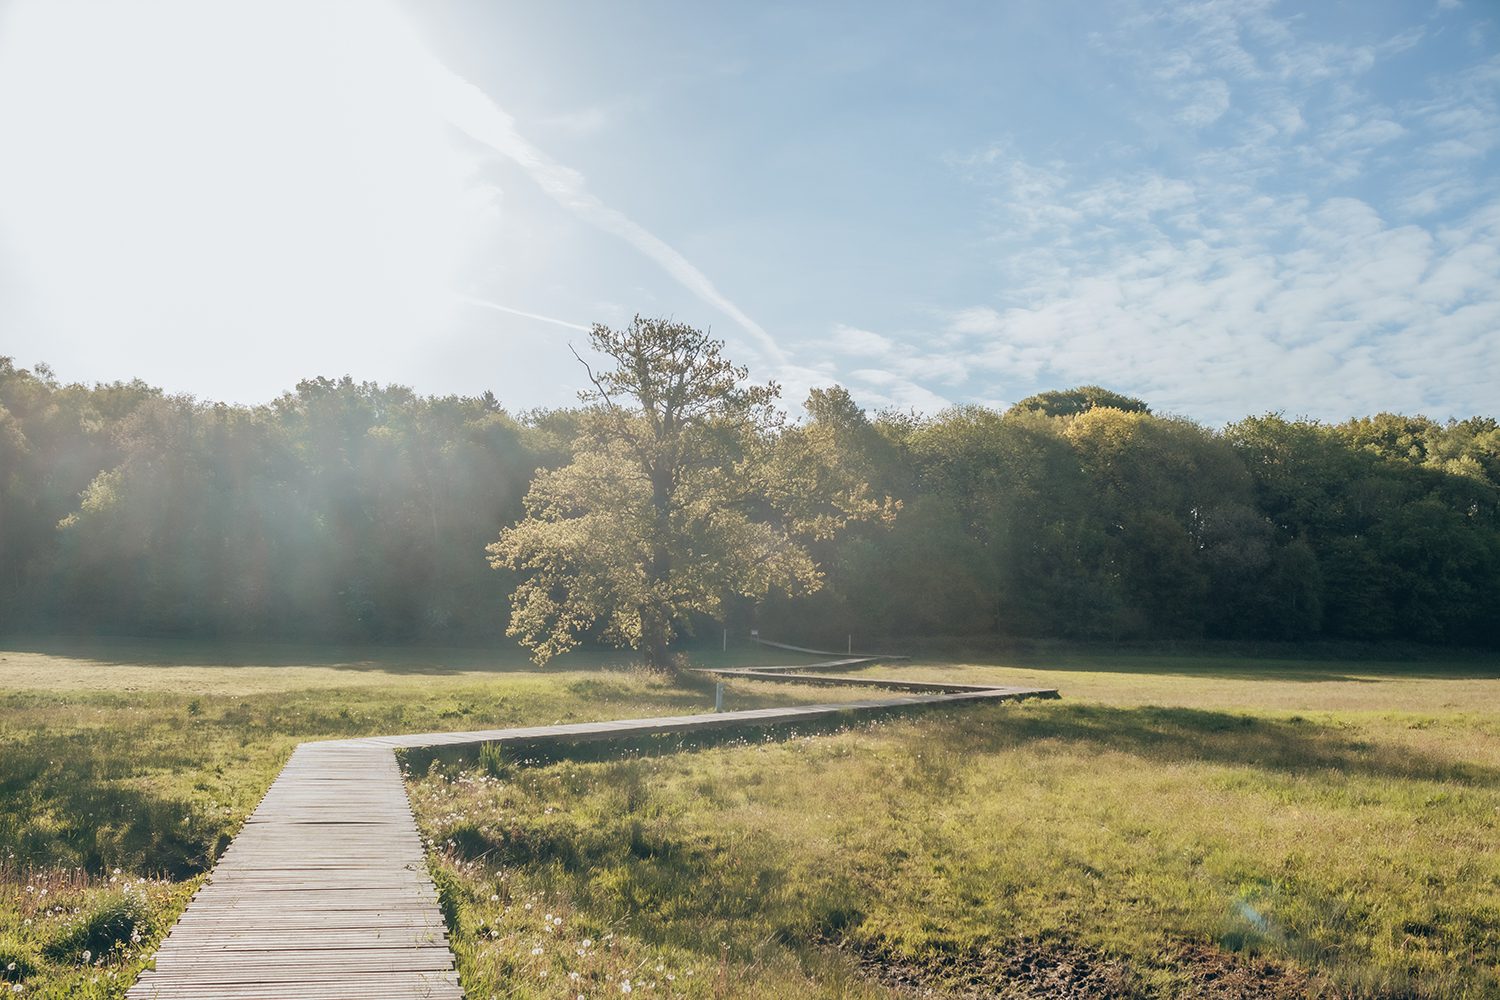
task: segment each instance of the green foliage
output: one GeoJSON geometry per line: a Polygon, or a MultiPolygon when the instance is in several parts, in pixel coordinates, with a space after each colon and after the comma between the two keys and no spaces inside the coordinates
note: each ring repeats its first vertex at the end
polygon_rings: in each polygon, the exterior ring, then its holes
{"type": "Polygon", "coordinates": [[[613,361],[615,368],[589,376],[593,387],[579,395],[589,405],[569,465],[537,473],[526,498],[527,516],[488,547],[492,565],[522,574],[514,596],[509,630],[543,663],[593,634],[611,644],[642,650],[652,667],[670,667],[668,645],[697,616],[721,618],[725,596],[762,599],[774,588],[794,593],[816,591],[822,579],[802,539],[828,537],[840,526],[873,510],[864,486],[846,477],[819,476],[807,448],[798,462],[767,462],[766,451],[780,426],[776,385],[744,385],[748,372],[722,357],[722,343],[683,323],[637,318],[623,331],[595,325],[590,346],[613,361]]]}
{"type": "Polygon", "coordinates": [[[506,623],[544,658],[596,641],[641,648],[664,664],[667,644],[709,621],[841,646],[848,636],[1064,637],[1094,639],[1392,640],[1494,647],[1500,618],[1500,425],[1490,416],[1448,422],[1386,412],[1336,425],[1265,414],[1216,430],[1152,413],[1143,402],[1095,386],[1038,394],[1004,412],[964,406],[933,416],[864,412],[841,386],[813,390],[799,424],[779,419],[774,385],[752,385],[705,334],[680,324],[644,321],[619,331],[598,328],[599,349],[614,361],[578,407],[510,417],[492,396],[422,397],[403,387],[312,377],[264,407],[227,406],[167,395],[138,381],[74,386],[0,358],[0,631],[401,640],[427,637],[495,639],[506,623]]]}
{"type": "Polygon", "coordinates": [[[251,408],[169,397],[140,383],[67,387],[6,362],[0,368],[0,628],[154,634],[311,636],[390,639],[437,634],[495,635],[494,609],[504,598],[507,580],[487,571],[479,552],[499,524],[513,517],[540,456],[523,440],[528,433],[488,396],[423,398],[402,387],[323,378],[307,379],[269,405],[251,408]]]}
{"type": "Polygon", "coordinates": [[[460,892],[458,881],[446,867],[434,864],[429,866],[429,872],[437,892],[439,907],[446,925],[450,931],[456,931],[459,926],[459,905],[460,892]]]}
{"type": "Polygon", "coordinates": [[[1143,401],[1099,386],[1088,385],[1066,390],[1048,391],[1028,397],[1014,404],[1009,413],[1033,412],[1056,417],[1076,416],[1100,408],[1116,409],[1124,412],[1149,413],[1151,408],[1143,401]]]}
{"type": "Polygon", "coordinates": [[[487,742],[481,745],[478,758],[480,769],[489,776],[495,778],[503,777],[508,772],[508,764],[501,745],[487,742]]]}

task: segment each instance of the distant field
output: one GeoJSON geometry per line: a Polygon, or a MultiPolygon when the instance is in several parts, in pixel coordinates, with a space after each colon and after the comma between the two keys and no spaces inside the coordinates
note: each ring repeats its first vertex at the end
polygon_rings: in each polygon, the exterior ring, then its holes
{"type": "MultiPolygon", "coordinates": [[[[1479,997],[1500,993],[1500,668],[1484,662],[1329,663],[1190,657],[1106,657],[1090,654],[1000,665],[917,663],[870,672],[1059,686],[1063,702],[942,711],[833,734],[627,758],[500,767],[495,778],[450,762],[413,778],[419,820],[441,849],[435,868],[456,911],[461,968],[471,997],[619,996],[623,977],[648,996],[839,997],[965,996],[1004,983],[1014,996],[1054,995],[1062,985],[1146,996],[1308,995],[1479,997]]],[[[339,736],[703,711],[713,692],[625,670],[622,657],[587,655],[538,671],[516,653],[117,641],[11,643],[0,643],[0,974],[33,996],[118,996],[297,741],[339,736]]],[[[732,683],[729,708],[864,696],[861,691],[732,683]]],[[[766,662],[765,653],[746,650],[714,662],[766,662]]]]}

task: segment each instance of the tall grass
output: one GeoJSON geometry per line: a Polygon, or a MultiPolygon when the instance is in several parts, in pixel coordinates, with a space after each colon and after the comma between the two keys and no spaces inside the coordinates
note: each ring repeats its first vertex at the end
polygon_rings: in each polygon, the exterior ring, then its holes
{"type": "Polygon", "coordinates": [[[1046,982],[1093,996],[1285,996],[1478,998],[1500,994],[1500,702],[1500,682],[1468,672],[1422,680],[1365,678],[1303,666],[1304,681],[1227,678],[1215,672],[1078,672],[1081,699],[929,714],[810,739],[757,740],[669,756],[548,761],[501,777],[440,763],[411,786],[420,821],[437,849],[434,860],[461,890],[455,936],[466,988],[475,995],[554,997],[610,992],[641,969],[671,971],[675,980],[649,979],[663,995],[689,997],[826,997],[904,995],[909,989],[983,995],[1046,995],[1046,982]],[[1307,714],[1257,706],[1260,699],[1298,701],[1307,714]],[[566,917],[549,932],[542,917],[566,917]]]}

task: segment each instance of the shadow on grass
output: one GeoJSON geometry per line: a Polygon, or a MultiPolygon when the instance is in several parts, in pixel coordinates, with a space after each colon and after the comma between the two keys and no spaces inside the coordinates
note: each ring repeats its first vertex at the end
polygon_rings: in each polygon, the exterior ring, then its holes
{"type": "MultiPolygon", "coordinates": [[[[307,667],[397,675],[440,676],[468,673],[553,673],[596,672],[603,675],[640,670],[639,655],[627,650],[585,649],[563,655],[539,667],[522,647],[507,640],[485,646],[389,645],[169,638],[0,636],[0,662],[8,652],[42,654],[99,666],[234,668],[307,667]]],[[[753,666],[777,663],[813,663],[821,658],[749,647],[724,650],[692,647],[683,654],[695,665],[722,666],[753,666]]]]}
{"type": "Polygon", "coordinates": [[[1500,785],[1500,770],[1473,763],[1424,754],[1411,748],[1366,741],[1344,729],[1296,718],[1272,719],[1221,711],[1176,707],[1118,707],[1059,702],[1034,711],[1006,713],[990,708],[971,708],[936,721],[937,731],[912,732],[907,738],[925,745],[936,743],[959,754],[999,753],[1050,740],[1084,746],[1091,750],[1129,753],[1148,760],[1168,763],[1202,761],[1289,773],[1337,772],[1381,778],[1451,782],[1479,786],[1500,785]]]}
{"type": "Polygon", "coordinates": [[[107,747],[90,754],[42,742],[22,747],[8,746],[0,764],[0,849],[13,856],[13,867],[77,867],[96,875],[118,866],[134,872],[161,874],[177,881],[207,871],[231,838],[226,822],[194,808],[191,803],[126,785],[109,761],[107,747]]]}
{"type": "Polygon", "coordinates": [[[0,637],[0,658],[9,652],[44,654],[100,666],[243,668],[248,667],[307,667],[404,675],[450,675],[468,672],[537,672],[560,673],[582,670],[621,670],[631,668],[627,655],[610,651],[590,651],[564,655],[545,667],[538,667],[519,646],[506,642],[484,647],[461,647],[279,642],[265,641],[85,636],[81,637],[0,637]]]}
{"type": "MultiPolygon", "coordinates": [[[[725,746],[747,746],[870,728],[879,721],[906,716],[923,717],[922,726],[891,732],[917,749],[940,749],[963,757],[1002,753],[1051,740],[1081,746],[1095,752],[1121,752],[1153,761],[1174,763],[1200,761],[1293,774],[1331,772],[1380,778],[1448,782],[1484,787],[1500,787],[1500,769],[1426,754],[1410,749],[1365,741],[1340,728],[1298,719],[1268,719],[1228,712],[1176,707],[1113,707],[1062,702],[1019,712],[1012,706],[947,706],[939,713],[921,705],[777,726],[756,726],[584,742],[545,740],[504,746],[502,756],[510,767],[542,766],[561,761],[593,762],[690,752],[725,746]]],[[[409,751],[407,760],[415,773],[421,773],[435,760],[447,765],[471,766],[479,759],[480,745],[409,751]]]]}
{"type": "Polygon", "coordinates": [[[1367,683],[1390,679],[1500,679],[1500,652],[1480,650],[1446,650],[1400,644],[1241,644],[1231,643],[1103,645],[1034,642],[984,647],[937,643],[927,648],[931,658],[920,658],[925,665],[972,665],[1121,674],[1153,674],[1229,680],[1367,683]]]}

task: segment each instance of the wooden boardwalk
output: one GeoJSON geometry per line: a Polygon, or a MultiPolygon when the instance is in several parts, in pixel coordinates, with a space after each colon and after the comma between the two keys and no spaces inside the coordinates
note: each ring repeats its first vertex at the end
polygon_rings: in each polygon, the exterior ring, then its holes
{"type": "MultiPolygon", "coordinates": [[[[382,1000],[389,998],[461,1000],[462,996],[437,899],[393,750],[477,744],[571,743],[750,726],[775,726],[948,703],[1058,696],[1056,690],[943,684],[786,673],[797,668],[751,668],[714,672],[747,679],[904,687],[937,692],[840,703],[550,726],[417,734],[305,743],[300,745],[157,952],[154,970],[145,972],[127,994],[128,1000],[382,1000]]],[[[827,669],[873,662],[858,657],[811,666],[827,669]]]]}

